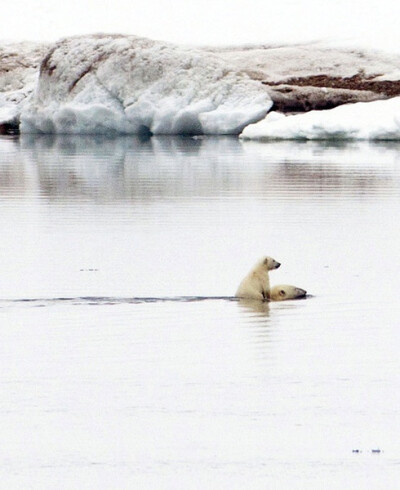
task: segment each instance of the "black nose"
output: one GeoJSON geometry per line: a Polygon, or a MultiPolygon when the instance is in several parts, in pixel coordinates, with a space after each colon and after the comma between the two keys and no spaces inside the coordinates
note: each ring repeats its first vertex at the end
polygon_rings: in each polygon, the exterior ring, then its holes
{"type": "Polygon", "coordinates": [[[281,264],[279,263],[278,262],[275,268],[279,268],[281,264]]]}

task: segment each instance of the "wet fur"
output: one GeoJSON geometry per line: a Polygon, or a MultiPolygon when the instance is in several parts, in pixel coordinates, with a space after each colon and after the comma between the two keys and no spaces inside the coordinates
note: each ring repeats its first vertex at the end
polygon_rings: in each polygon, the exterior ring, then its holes
{"type": "Polygon", "coordinates": [[[254,266],[241,282],[236,293],[236,297],[261,300],[262,301],[270,299],[270,290],[269,271],[279,267],[280,263],[270,257],[264,257],[254,266]]]}

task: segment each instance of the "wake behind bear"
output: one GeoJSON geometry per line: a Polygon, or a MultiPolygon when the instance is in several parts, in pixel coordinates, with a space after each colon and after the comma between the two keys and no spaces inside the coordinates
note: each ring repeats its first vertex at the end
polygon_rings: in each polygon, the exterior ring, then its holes
{"type": "Polygon", "coordinates": [[[269,271],[279,268],[281,264],[271,257],[266,256],[257,262],[257,263],[245,277],[241,282],[235,296],[239,298],[248,299],[254,299],[262,301],[278,301],[301,298],[306,296],[307,292],[304,290],[295,286],[287,285],[280,285],[274,286],[271,290],[269,278],[269,271]]]}

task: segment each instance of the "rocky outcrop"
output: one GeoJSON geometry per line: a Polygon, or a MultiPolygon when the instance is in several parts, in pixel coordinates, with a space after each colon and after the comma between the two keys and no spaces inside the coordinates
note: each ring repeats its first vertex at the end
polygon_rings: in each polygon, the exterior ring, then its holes
{"type": "Polygon", "coordinates": [[[349,48],[343,48],[317,43],[310,43],[290,46],[244,46],[220,48],[206,48],[232,63],[239,69],[245,70],[253,80],[259,80],[265,87],[274,103],[273,110],[286,113],[328,109],[347,103],[366,102],[393,97],[400,95],[400,56],[349,48]]]}
{"type": "Polygon", "coordinates": [[[6,43],[0,45],[0,134],[5,134],[18,132],[19,124],[19,114],[24,103],[31,94],[37,79],[39,67],[42,60],[48,50],[48,45],[36,43],[23,42],[19,43],[6,43]]]}

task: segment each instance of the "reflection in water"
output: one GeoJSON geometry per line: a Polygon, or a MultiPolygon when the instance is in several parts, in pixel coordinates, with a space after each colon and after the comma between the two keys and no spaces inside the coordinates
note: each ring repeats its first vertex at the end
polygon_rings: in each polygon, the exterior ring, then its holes
{"type": "Polygon", "coordinates": [[[0,169],[0,189],[8,194],[12,189],[31,193],[37,191],[41,196],[51,199],[81,198],[105,202],[118,200],[147,202],[165,197],[171,198],[186,197],[216,197],[222,194],[236,196],[246,193],[267,195],[269,199],[301,192],[305,196],[320,193],[361,195],[386,189],[390,184],[384,167],[380,170],[381,163],[394,164],[400,160],[396,145],[374,145],[367,143],[348,143],[345,162],[339,156],[343,150],[342,146],[309,142],[303,144],[287,142],[268,144],[243,143],[234,138],[154,137],[144,142],[134,137],[121,137],[113,139],[97,136],[83,136],[25,135],[18,139],[3,140],[0,149],[1,162],[0,169]]]}
{"type": "Polygon", "coordinates": [[[239,306],[246,310],[262,314],[262,316],[266,316],[268,317],[270,313],[270,306],[269,302],[251,299],[240,298],[238,301],[239,306]]]}

